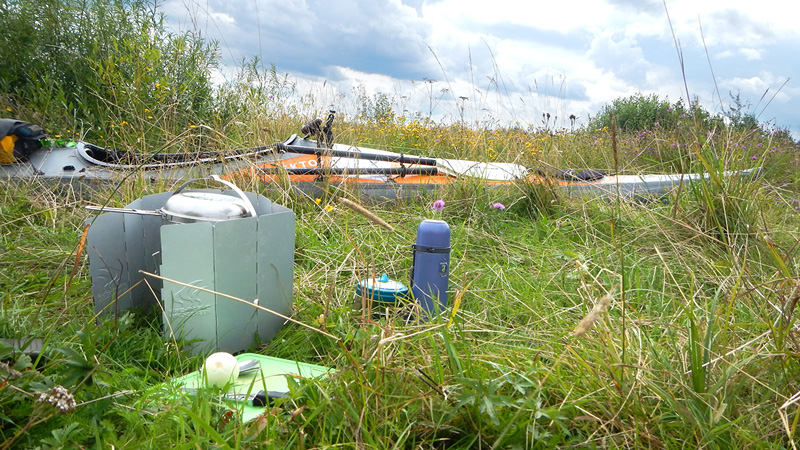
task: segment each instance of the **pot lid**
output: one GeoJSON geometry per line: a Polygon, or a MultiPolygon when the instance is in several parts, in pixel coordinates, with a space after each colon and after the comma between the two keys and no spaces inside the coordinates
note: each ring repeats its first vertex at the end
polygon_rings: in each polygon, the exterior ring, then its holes
{"type": "Polygon", "coordinates": [[[180,219],[187,219],[195,221],[216,221],[247,217],[250,215],[242,199],[221,193],[202,191],[187,191],[171,195],[161,210],[165,214],[180,219]]]}

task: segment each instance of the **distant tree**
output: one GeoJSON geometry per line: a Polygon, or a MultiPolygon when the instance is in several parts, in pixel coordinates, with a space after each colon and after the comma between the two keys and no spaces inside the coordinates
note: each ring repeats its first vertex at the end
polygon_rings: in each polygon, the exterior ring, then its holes
{"type": "Polygon", "coordinates": [[[751,109],[751,105],[749,101],[742,101],[738,92],[734,96],[733,92],[729,92],[731,103],[723,114],[728,120],[728,124],[736,129],[747,130],[751,130],[761,128],[761,127],[754,113],[751,109]]]}
{"type": "Polygon", "coordinates": [[[681,100],[673,104],[666,99],[662,100],[655,94],[645,95],[640,92],[631,96],[616,99],[609,105],[605,105],[597,116],[591,119],[588,125],[590,129],[601,129],[605,127],[611,128],[611,115],[618,129],[624,131],[639,131],[648,130],[658,127],[673,129],[681,123],[687,122],[696,118],[700,120],[703,125],[710,115],[695,101],[690,108],[686,107],[681,100]]]}

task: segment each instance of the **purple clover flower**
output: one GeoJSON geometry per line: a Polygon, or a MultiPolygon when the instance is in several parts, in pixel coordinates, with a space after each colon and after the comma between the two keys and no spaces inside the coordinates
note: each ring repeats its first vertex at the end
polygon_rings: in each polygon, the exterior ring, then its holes
{"type": "Polygon", "coordinates": [[[432,209],[433,210],[437,212],[442,212],[445,206],[445,202],[442,200],[437,200],[433,202],[432,209]]]}
{"type": "Polygon", "coordinates": [[[490,205],[495,209],[504,210],[506,207],[501,203],[497,202],[490,205]]]}

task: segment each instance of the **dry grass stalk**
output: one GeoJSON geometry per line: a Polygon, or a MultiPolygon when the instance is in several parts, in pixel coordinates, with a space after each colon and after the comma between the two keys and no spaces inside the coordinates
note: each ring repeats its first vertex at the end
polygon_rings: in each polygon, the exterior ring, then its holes
{"type": "Polygon", "coordinates": [[[575,337],[580,337],[586,334],[593,326],[598,319],[600,315],[610,303],[612,299],[611,294],[609,293],[600,298],[592,309],[579,323],[572,333],[575,337]]]}
{"type": "Polygon", "coordinates": [[[395,231],[393,227],[388,223],[361,205],[345,198],[339,196],[339,201],[346,206],[352,210],[360,214],[374,223],[390,231],[395,231]]]}

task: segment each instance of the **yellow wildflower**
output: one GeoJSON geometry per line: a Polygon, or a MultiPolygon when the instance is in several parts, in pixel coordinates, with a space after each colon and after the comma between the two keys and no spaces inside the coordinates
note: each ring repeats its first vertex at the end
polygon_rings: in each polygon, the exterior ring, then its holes
{"type": "Polygon", "coordinates": [[[328,211],[332,211],[334,209],[332,205],[326,205],[325,210],[328,211]]]}

